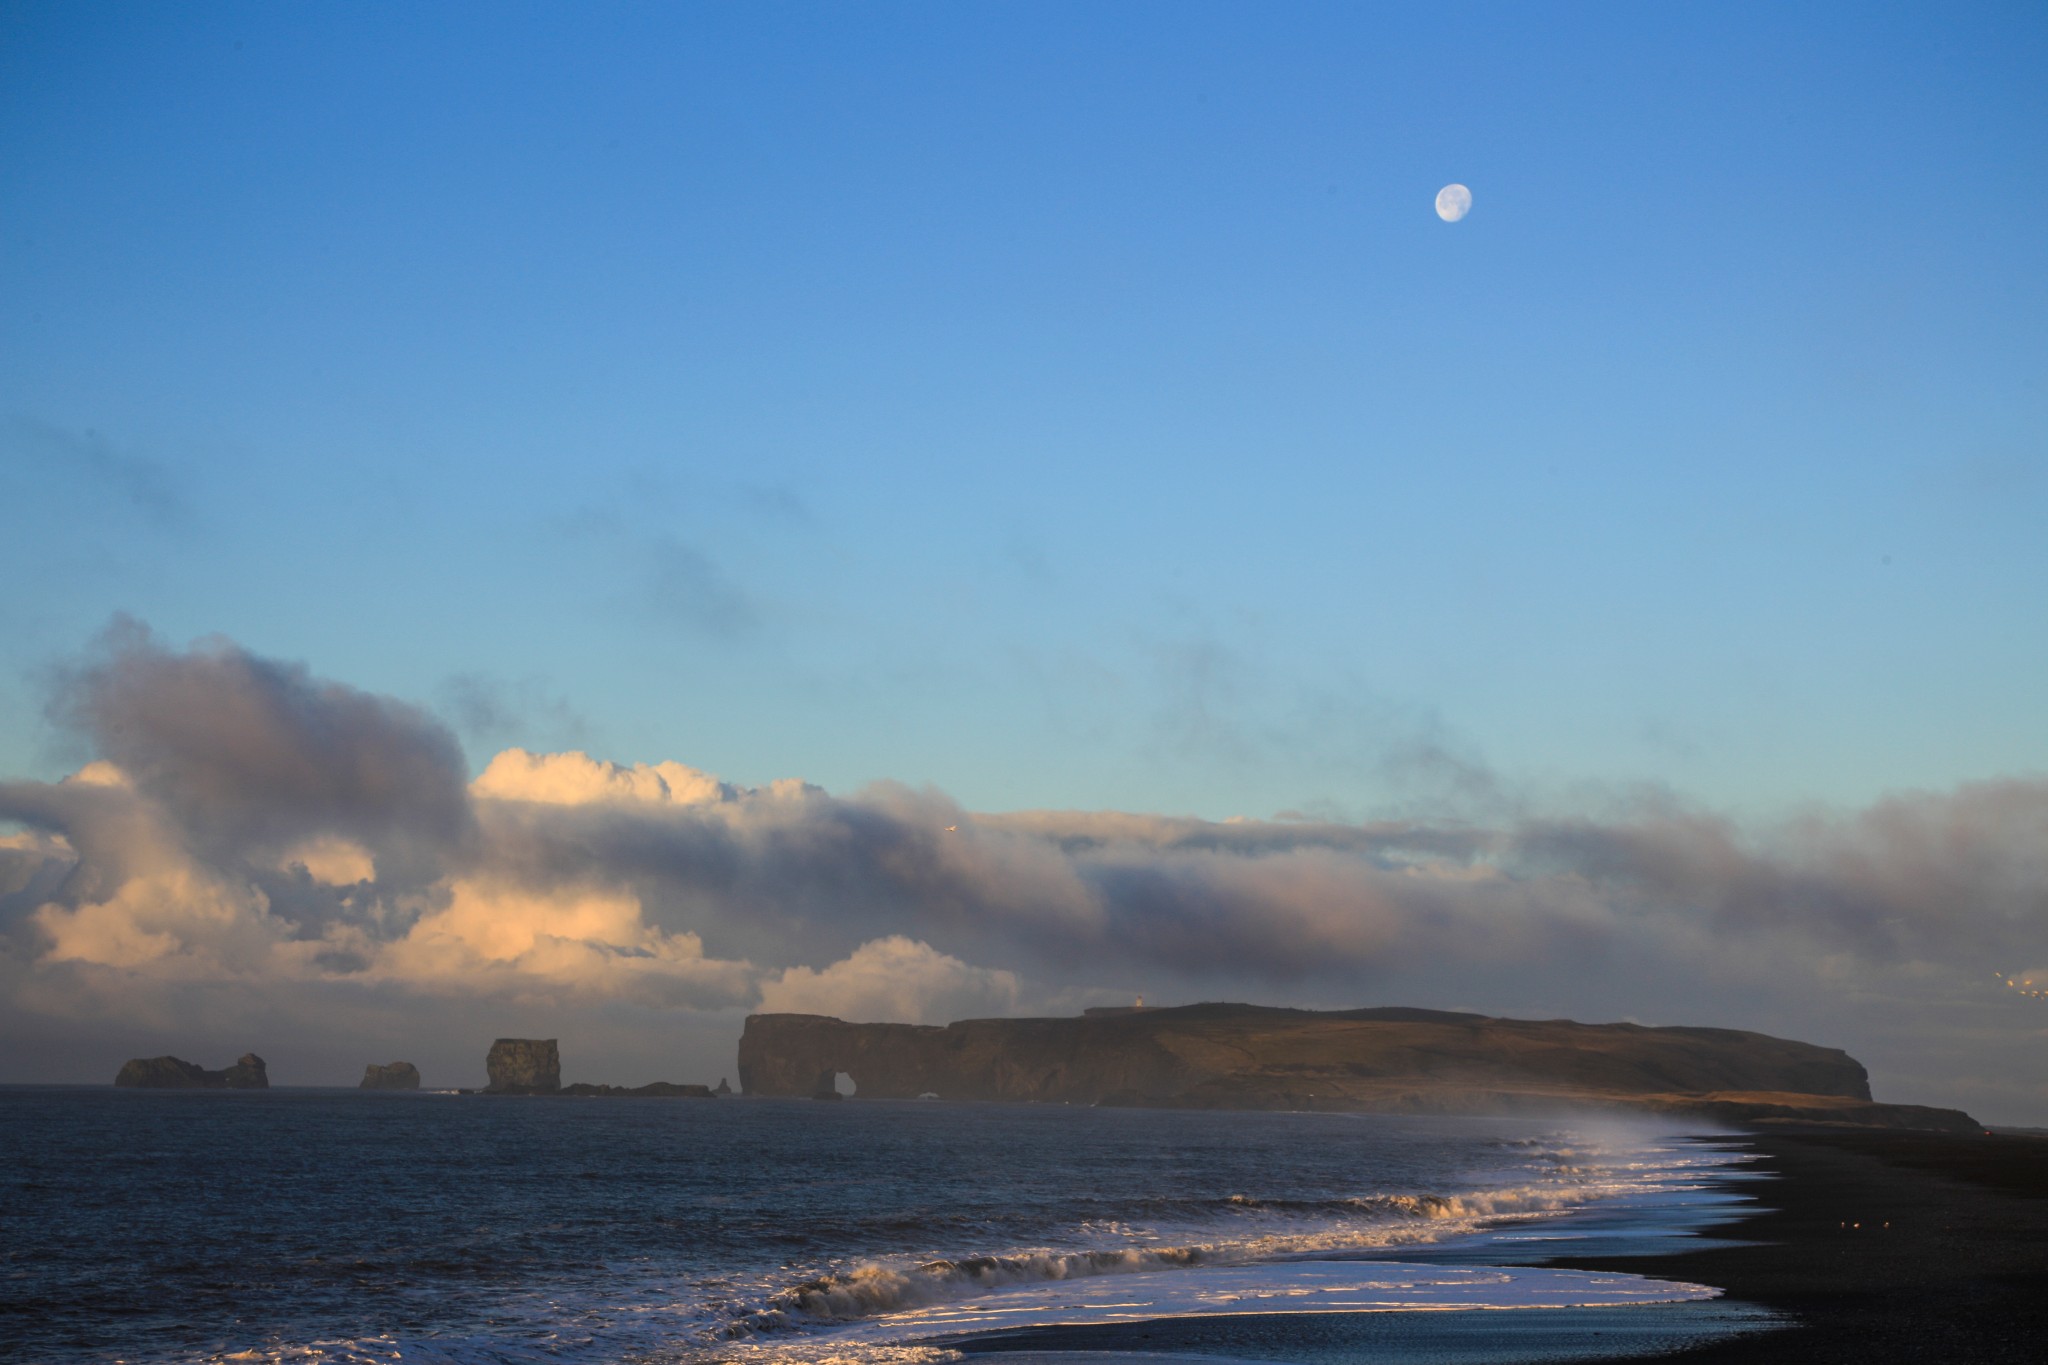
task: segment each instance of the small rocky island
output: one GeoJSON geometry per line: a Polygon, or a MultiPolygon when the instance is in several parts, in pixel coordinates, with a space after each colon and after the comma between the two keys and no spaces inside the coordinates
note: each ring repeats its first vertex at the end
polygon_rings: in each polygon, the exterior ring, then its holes
{"type": "Polygon", "coordinates": [[[485,1094],[555,1094],[561,1089],[558,1041],[554,1039],[531,1039],[499,1038],[493,1043],[486,1060],[488,1079],[485,1094]]]}
{"type": "Polygon", "coordinates": [[[114,1081],[117,1087],[165,1089],[268,1089],[269,1085],[265,1061],[254,1053],[244,1053],[233,1066],[220,1070],[209,1070],[173,1056],[131,1059],[121,1067],[114,1081]]]}
{"type": "Polygon", "coordinates": [[[420,1088],[421,1080],[416,1066],[412,1062],[396,1061],[381,1065],[373,1063],[367,1065],[364,1076],[359,1085],[359,1089],[395,1091],[415,1091],[420,1088]]]}
{"type": "Polygon", "coordinates": [[[561,1084],[558,1040],[501,1038],[495,1041],[485,1061],[489,1080],[484,1093],[495,1095],[552,1095],[590,1097],[713,1098],[719,1093],[704,1085],[656,1081],[636,1088],[579,1082],[565,1087],[561,1084]]]}
{"type": "Polygon", "coordinates": [[[664,1082],[659,1081],[636,1087],[616,1086],[605,1084],[577,1083],[564,1087],[556,1093],[567,1096],[682,1098],[715,1098],[715,1091],[703,1084],[664,1082]]]}
{"type": "Polygon", "coordinates": [[[1080,1017],[967,1020],[940,1026],[853,1023],[817,1015],[759,1014],[747,1018],[737,1060],[743,1094],[824,1098],[843,1071],[861,1097],[1020,1101],[1125,1106],[1475,1114],[1590,1108],[1682,1114],[1736,1124],[1815,1123],[1975,1132],[1979,1126],[1962,1111],[1873,1102],[1865,1068],[1840,1050],[1740,1030],[1523,1020],[1411,1008],[1314,1011],[1235,1004],[1203,1004],[1180,1007],[1093,1009],[1080,1017]]]}

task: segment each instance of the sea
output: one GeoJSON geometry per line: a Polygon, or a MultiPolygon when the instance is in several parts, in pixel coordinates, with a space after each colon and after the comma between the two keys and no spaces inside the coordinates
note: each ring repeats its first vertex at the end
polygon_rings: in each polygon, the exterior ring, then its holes
{"type": "Polygon", "coordinates": [[[1611,1119],[1449,1118],[861,1100],[550,1098],[300,1089],[194,1092],[0,1086],[0,1358],[38,1362],[633,1362],[648,1365],[934,1365],[1048,1330],[1290,1314],[1413,1322],[1451,1310],[1564,1310],[1605,1323],[1645,1305],[1694,1305],[1717,1297],[1714,1287],[1547,1267],[1550,1256],[1658,1248],[1713,1232],[1751,1201],[1745,1153],[1732,1137],[1611,1119]]]}

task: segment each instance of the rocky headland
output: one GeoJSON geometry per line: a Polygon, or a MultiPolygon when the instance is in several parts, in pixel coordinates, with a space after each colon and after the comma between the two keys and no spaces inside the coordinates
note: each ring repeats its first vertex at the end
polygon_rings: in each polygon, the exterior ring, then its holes
{"type": "Polygon", "coordinates": [[[172,1089],[269,1089],[266,1064],[257,1054],[245,1053],[232,1066],[219,1070],[209,1070],[173,1056],[132,1059],[123,1064],[113,1082],[118,1087],[172,1089]]]}
{"type": "Polygon", "coordinates": [[[1961,1111],[1873,1102],[1865,1068],[1840,1050],[1740,1030],[1521,1020],[1402,1007],[1323,1012],[1234,1004],[1203,1004],[1171,1008],[1094,1010],[1076,1018],[966,1020],[940,1026],[850,1023],[825,1016],[767,1013],[748,1017],[739,1050],[741,1090],[748,1095],[809,1096],[829,1092],[836,1073],[847,1073],[861,1098],[917,1097],[1135,1106],[1472,1114],[1585,1108],[1682,1114],[1735,1124],[1828,1124],[1976,1132],[1977,1123],[1961,1111]]]}
{"type": "Polygon", "coordinates": [[[413,1062],[395,1061],[381,1065],[373,1063],[366,1066],[365,1074],[359,1084],[360,1089],[399,1091],[414,1091],[420,1088],[421,1081],[419,1072],[413,1062]]]}

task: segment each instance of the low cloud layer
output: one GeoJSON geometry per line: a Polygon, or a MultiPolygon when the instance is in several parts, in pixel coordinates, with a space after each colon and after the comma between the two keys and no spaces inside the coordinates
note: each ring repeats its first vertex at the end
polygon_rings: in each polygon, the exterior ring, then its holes
{"type": "Polygon", "coordinates": [[[676,762],[623,766],[575,753],[499,752],[473,782],[452,731],[429,713],[215,641],[177,651],[122,623],[61,679],[50,714],[92,747],[93,761],[63,782],[0,782],[0,974],[9,1031],[41,1039],[84,1031],[130,1051],[175,1050],[180,1036],[266,1029],[395,1041],[416,1033],[536,1031],[609,1040],[662,1029],[729,1048],[738,1013],[754,1007],[921,1021],[1092,1004],[1140,990],[1161,999],[1242,998],[1321,1005],[1394,1003],[1763,1028],[1850,1047],[1874,1067],[1881,1093],[2044,1117],[2041,1009],[1991,976],[2048,968],[2048,782],[2008,781],[1894,798],[1860,812],[1753,829],[1665,803],[1595,818],[1520,818],[1491,827],[1200,820],[1107,812],[970,813],[938,791],[882,783],[844,797],[796,780],[745,788],[676,762]]]}

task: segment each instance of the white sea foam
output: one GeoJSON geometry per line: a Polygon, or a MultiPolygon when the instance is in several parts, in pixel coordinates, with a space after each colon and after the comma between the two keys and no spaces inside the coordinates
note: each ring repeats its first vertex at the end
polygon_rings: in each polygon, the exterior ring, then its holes
{"type": "Polygon", "coordinates": [[[1646,1130],[1617,1130],[1506,1142],[1505,1183],[1450,1192],[1383,1191],[1314,1199],[1218,1194],[1202,1206],[1177,1205],[1152,1222],[1121,1219],[1079,1222],[1066,1229],[1074,1244],[1003,1249],[982,1255],[844,1263],[792,1283],[758,1271],[751,1278],[641,1283],[625,1294],[535,1296],[528,1312],[511,1303],[488,1333],[311,1341],[210,1358],[259,1365],[472,1365],[629,1359],[654,1365],[946,1365],[961,1358],[946,1339],[1011,1328],[1241,1313],[1409,1312],[1584,1307],[1705,1299],[1718,1290],[1633,1276],[1469,1264],[1490,1239],[1522,1241],[1559,1235],[1588,1210],[1626,1210],[1636,1224],[1698,1225],[1700,1209],[1728,1198],[1721,1183],[1742,1156],[1646,1130]],[[1391,1259],[1462,1239],[1472,1243],[1456,1265],[1391,1259]]]}
{"type": "MultiPolygon", "coordinates": [[[[892,1314],[973,1298],[1008,1288],[1182,1270],[1233,1267],[1261,1261],[1434,1242],[1474,1230],[1489,1222],[1574,1209],[1600,1196],[1600,1188],[1584,1186],[1533,1186],[1453,1195],[1399,1195],[1330,1202],[1343,1216],[1327,1215],[1309,1228],[1293,1217],[1291,1230],[1272,1230],[1272,1220],[1255,1221],[1251,1228],[1176,1245],[1158,1245],[1156,1231],[1126,1228],[1125,1237],[1153,1239],[1153,1243],[1082,1249],[1035,1248],[1000,1254],[899,1265],[868,1263],[773,1292],[759,1309],[734,1315],[722,1329],[731,1338],[892,1314]]],[[[1236,1208],[1256,1207],[1254,1201],[1240,1201],[1236,1208]]]]}
{"type": "Polygon", "coordinates": [[[1139,1280],[1036,1287],[989,1294],[977,1299],[885,1315],[834,1334],[840,1342],[888,1344],[1014,1328],[1213,1315],[1593,1307],[1709,1299],[1721,1293],[1712,1287],[1619,1274],[1518,1267],[1466,1266],[1356,1260],[1337,1262],[1312,1261],[1216,1268],[1192,1275],[1148,1275],[1139,1280]]]}
{"type": "Polygon", "coordinates": [[[1115,1225],[1122,1246],[1079,1250],[1047,1248],[909,1265],[865,1264],[776,1292],[756,1311],[734,1314],[721,1328],[739,1357],[797,1346],[797,1337],[812,1336],[793,1359],[809,1360],[808,1351],[900,1344],[938,1333],[1219,1312],[1419,1311],[1428,1309],[1588,1306],[1712,1297],[1718,1290],[1621,1276],[1526,1269],[1397,1266],[1392,1261],[1327,1261],[1504,1232],[1609,1204],[1643,1209],[1719,1199],[1713,1187],[1740,1155],[1708,1145],[1672,1142],[1649,1130],[1619,1128],[1543,1149],[1549,1180],[1449,1194],[1379,1194],[1310,1201],[1231,1196],[1222,1201],[1231,1221],[1206,1236],[1160,1244],[1171,1230],[1115,1225]]]}

